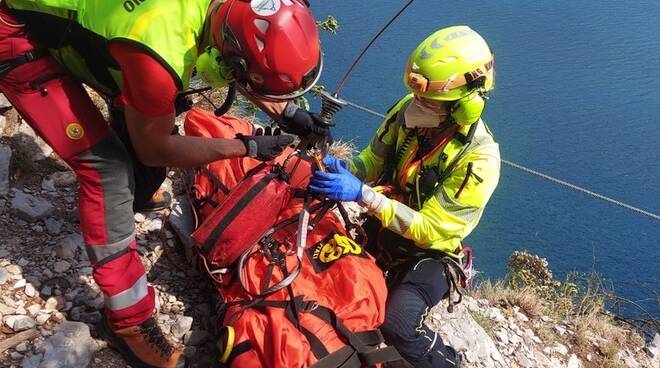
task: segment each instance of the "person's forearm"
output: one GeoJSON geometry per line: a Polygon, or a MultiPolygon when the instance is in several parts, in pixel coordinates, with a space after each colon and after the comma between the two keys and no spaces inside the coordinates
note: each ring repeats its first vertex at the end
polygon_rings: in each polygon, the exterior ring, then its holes
{"type": "Polygon", "coordinates": [[[246,148],[242,141],[235,139],[209,138],[173,135],[168,137],[161,152],[157,155],[153,155],[154,159],[149,161],[148,165],[157,166],[178,167],[185,168],[198,166],[222,159],[228,158],[246,156],[246,148]]]}
{"type": "Polygon", "coordinates": [[[202,165],[221,159],[243,156],[247,154],[245,144],[240,140],[234,139],[211,138],[188,136],[170,135],[174,125],[174,114],[156,118],[149,118],[142,115],[127,105],[126,110],[127,125],[133,145],[138,157],[143,164],[150,166],[191,167],[202,165]]]}

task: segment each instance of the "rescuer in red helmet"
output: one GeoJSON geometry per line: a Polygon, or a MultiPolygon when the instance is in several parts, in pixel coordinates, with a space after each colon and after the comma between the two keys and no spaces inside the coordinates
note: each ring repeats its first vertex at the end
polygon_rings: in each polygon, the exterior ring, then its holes
{"type": "Polygon", "coordinates": [[[146,202],[164,178],[164,167],[194,167],[224,158],[248,155],[264,160],[274,159],[293,140],[293,136],[249,136],[238,139],[219,139],[171,135],[175,122],[177,95],[187,89],[197,63],[200,75],[217,86],[232,81],[287,131],[297,134],[327,134],[327,128],[317,124],[314,115],[286,102],[310,89],[318,79],[322,66],[318,32],[313,17],[304,0],[234,0],[220,1],[198,0],[127,0],[123,1],[69,0],[4,0],[0,5],[0,89],[25,120],[77,174],[80,187],[79,196],[80,223],[94,277],[104,295],[105,305],[100,331],[134,367],[184,367],[186,363],[180,348],[173,346],[164,336],[153,317],[155,294],[148,282],[135,244],[133,210],[146,202]],[[110,126],[83,88],[83,83],[93,88],[109,101],[112,120],[110,126]]]}

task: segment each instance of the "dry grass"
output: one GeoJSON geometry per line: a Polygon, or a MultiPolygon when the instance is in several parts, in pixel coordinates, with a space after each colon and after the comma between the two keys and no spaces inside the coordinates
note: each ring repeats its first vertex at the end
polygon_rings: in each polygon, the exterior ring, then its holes
{"type": "Polygon", "coordinates": [[[484,330],[491,338],[494,338],[497,326],[495,322],[484,314],[480,312],[475,310],[476,311],[468,311],[473,318],[484,330]]]}
{"type": "Polygon", "coordinates": [[[519,289],[513,289],[508,286],[502,281],[492,282],[488,280],[477,285],[472,293],[476,298],[488,300],[492,304],[512,307],[517,305],[528,317],[539,317],[543,312],[543,304],[540,298],[534,292],[530,287],[523,287],[519,289]]]}
{"type": "MultiPolygon", "coordinates": [[[[635,331],[625,328],[616,321],[613,315],[606,310],[606,302],[611,300],[611,290],[607,288],[602,279],[594,274],[571,274],[563,281],[554,280],[545,259],[523,252],[515,252],[509,262],[510,273],[505,280],[496,282],[486,281],[479,283],[472,292],[474,297],[486,299],[492,304],[507,307],[517,306],[530,317],[545,316],[551,319],[538,319],[533,323],[535,332],[548,346],[558,342],[570,347],[573,352],[584,359],[589,353],[593,359],[588,366],[617,368],[626,366],[619,357],[619,352],[624,350],[633,351],[644,344],[642,337],[635,331]],[[553,328],[557,320],[568,327],[569,333],[557,334],[553,328]]],[[[487,326],[488,322],[477,316],[479,323],[487,326]]]]}
{"type": "Polygon", "coordinates": [[[338,158],[346,160],[352,158],[356,151],[355,145],[351,142],[343,141],[336,141],[329,147],[329,153],[334,156],[338,158]]]}

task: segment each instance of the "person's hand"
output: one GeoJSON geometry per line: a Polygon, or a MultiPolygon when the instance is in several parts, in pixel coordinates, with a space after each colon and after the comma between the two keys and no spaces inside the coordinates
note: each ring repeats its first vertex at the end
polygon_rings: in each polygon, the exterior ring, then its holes
{"type": "Polygon", "coordinates": [[[285,147],[293,142],[294,137],[289,135],[278,135],[268,136],[264,135],[258,136],[246,136],[239,133],[236,137],[242,141],[246,148],[246,156],[250,156],[262,161],[269,161],[280,155],[284,150],[285,147]]]}
{"type": "Polygon", "coordinates": [[[291,101],[287,103],[287,104],[278,123],[282,130],[288,133],[303,137],[311,133],[324,137],[329,135],[330,131],[321,118],[317,113],[313,113],[301,108],[291,101]]]}
{"type": "Polygon", "coordinates": [[[359,201],[362,196],[362,187],[363,183],[351,173],[347,170],[347,166],[345,162],[332,156],[328,155],[322,160],[328,172],[315,171],[311,179],[308,187],[310,191],[323,194],[332,200],[341,201],[359,201]]]}
{"type": "Polygon", "coordinates": [[[282,130],[278,127],[267,126],[255,125],[253,132],[254,137],[255,136],[275,136],[282,135],[282,130]]]}

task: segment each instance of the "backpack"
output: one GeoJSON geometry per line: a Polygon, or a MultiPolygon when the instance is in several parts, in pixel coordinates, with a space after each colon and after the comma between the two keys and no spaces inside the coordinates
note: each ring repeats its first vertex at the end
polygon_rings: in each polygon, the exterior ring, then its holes
{"type": "MultiPolygon", "coordinates": [[[[193,236],[206,271],[210,276],[223,303],[218,320],[221,337],[218,343],[221,353],[218,361],[221,366],[249,368],[268,367],[278,368],[309,367],[317,368],[379,366],[384,362],[403,361],[394,348],[385,346],[378,328],[384,321],[387,291],[383,275],[374,260],[350,234],[338,216],[331,210],[335,203],[312,198],[305,190],[313,166],[289,148],[285,153],[272,162],[264,163],[248,158],[237,158],[221,160],[196,170],[192,187],[194,200],[200,223],[193,236]]],[[[222,138],[233,138],[237,133],[251,134],[252,125],[241,119],[225,115],[219,118],[206,111],[194,109],[189,112],[184,125],[186,134],[222,138]]]]}

